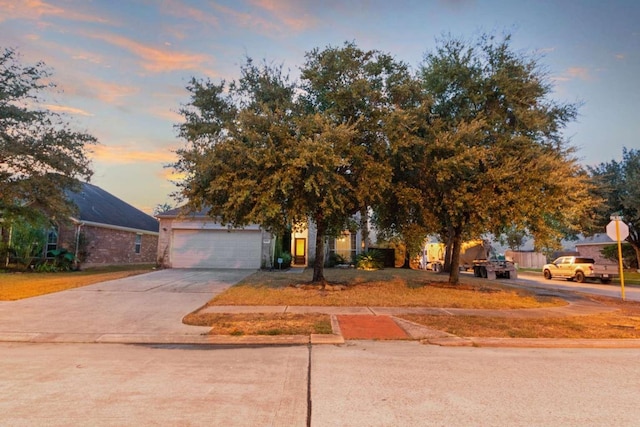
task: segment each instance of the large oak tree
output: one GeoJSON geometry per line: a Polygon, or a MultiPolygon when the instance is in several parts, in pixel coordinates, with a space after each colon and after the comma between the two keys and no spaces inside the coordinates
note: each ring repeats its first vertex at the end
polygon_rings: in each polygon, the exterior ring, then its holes
{"type": "Polygon", "coordinates": [[[637,260],[640,264],[640,150],[623,148],[622,161],[604,162],[590,169],[590,173],[597,185],[595,192],[606,201],[597,211],[597,219],[596,224],[598,228],[591,231],[602,232],[608,223],[612,214],[620,215],[625,223],[629,226],[629,235],[627,240],[635,250],[637,260]]]}
{"type": "Polygon", "coordinates": [[[324,282],[324,238],[338,233],[345,228],[354,214],[379,201],[382,191],[389,182],[390,170],[384,159],[387,143],[382,131],[380,119],[384,114],[395,74],[404,72],[405,68],[386,55],[363,51],[348,42],[344,47],[313,51],[307,54],[300,84],[291,80],[280,67],[267,64],[256,66],[250,59],[241,69],[241,78],[230,83],[192,80],[188,87],[192,100],[180,110],[186,122],[178,127],[180,135],[188,144],[178,151],[179,159],[172,167],[185,174],[180,193],[192,209],[209,208],[209,214],[223,223],[241,227],[255,222],[270,232],[281,233],[288,227],[306,226],[311,220],[316,226],[316,253],[313,282],[324,282]]]}
{"type": "Polygon", "coordinates": [[[576,231],[581,219],[591,207],[588,176],[580,167],[574,155],[574,150],[562,136],[564,126],[575,118],[577,107],[571,104],[561,104],[550,99],[552,88],[536,59],[515,53],[511,47],[509,37],[499,40],[491,36],[483,36],[473,43],[449,37],[439,42],[435,51],[426,55],[417,76],[423,91],[422,99],[395,113],[395,141],[399,142],[394,159],[396,179],[403,190],[406,216],[405,223],[415,223],[439,235],[446,242],[451,242],[450,283],[458,283],[459,257],[463,241],[492,231],[496,236],[515,226],[533,236],[538,247],[553,245],[569,230],[576,231]]]}

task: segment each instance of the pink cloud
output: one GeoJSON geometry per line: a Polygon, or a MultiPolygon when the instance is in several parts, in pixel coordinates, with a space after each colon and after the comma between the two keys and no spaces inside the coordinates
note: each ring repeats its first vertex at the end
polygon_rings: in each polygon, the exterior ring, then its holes
{"type": "Polygon", "coordinates": [[[95,115],[84,110],[72,107],[50,104],[45,104],[44,106],[51,111],[60,113],[64,113],[85,116],[93,116],[95,115]]]}
{"type": "Polygon", "coordinates": [[[564,82],[577,79],[585,81],[589,81],[594,80],[588,68],[582,67],[570,67],[561,74],[553,77],[550,79],[557,82],[564,82]]]}
{"type": "Polygon", "coordinates": [[[140,88],[133,86],[111,83],[96,79],[86,82],[87,87],[89,87],[91,91],[95,92],[97,98],[106,103],[116,105],[121,105],[125,103],[125,98],[136,94],[140,92],[140,88]]]}
{"type": "Polygon", "coordinates": [[[195,69],[201,68],[203,63],[209,60],[208,56],[203,54],[192,54],[166,50],[155,48],[118,35],[106,33],[91,33],[86,36],[98,39],[122,48],[132,53],[141,59],[140,65],[144,70],[155,73],[195,69]]]}
{"type": "Polygon", "coordinates": [[[108,23],[103,17],[91,15],[81,13],[71,8],[65,9],[61,7],[52,5],[41,0],[22,0],[18,1],[12,0],[0,0],[0,10],[2,10],[0,17],[0,22],[11,19],[40,20],[45,16],[56,17],[74,21],[108,23]]]}
{"type": "Polygon", "coordinates": [[[583,67],[572,67],[568,69],[567,69],[566,73],[569,77],[570,78],[575,78],[587,81],[592,79],[591,77],[588,69],[583,67]]]}
{"type": "Polygon", "coordinates": [[[182,2],[177,0],[164,0],[160,6],[163,12],[176,17],[185,18],[217,27],[219,26],[219,19],[215,16],[208,13],[206,11],[189,6],[182,2]]]}
{"type": "Polygon", "coordinates": [[[108,163],[116,163],[120,164],[127,163],[168,163],[176,160],[176,155],[169,150],[165,150],[143,151],[134,149],[128,146],[118,145],[96,145],[90,148],[92,160],[108,163]]]}
{"type": "Polygon", "coordinates": [[[292,1],[258,0],[252,0],[251,3],[257,7],[266,11],[272,15],[287,28],[296,31],[302,31],[315,26],[317,21],[314,17],[304,10],[304,2],[292,1]]]}

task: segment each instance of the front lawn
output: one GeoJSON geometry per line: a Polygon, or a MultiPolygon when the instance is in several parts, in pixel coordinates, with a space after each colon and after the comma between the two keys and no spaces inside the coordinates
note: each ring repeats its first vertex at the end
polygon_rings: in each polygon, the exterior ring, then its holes
{"type": "Polygon", "coordinates": [[[590,296],[589,298],[608,306],[614,306],[620,310],[614,312],[584,316],[558,317],[550,317],[538,319],[472,316],[453,316],[413,315],[409,314],[398,316],[404,319],[459,336],[466,337],[519,338],[560,338],[617,339],[640,338],[640,302],[630,301],[623,301],[613,298],[590,296]]]}
{"type": "MultiPolygon", "coordinates": [[[[327,269],[324,276],[333,284],[340,284],[345,290],[323,290],[307,286],[312,272],[308,270],[301,274],[285,272],[257,272],[211,300],[208,305],[380,306],[503,309],[549,307],[565,305],[566,301],[556,298],[541,296],[468,275],[462,275],[460,286],[448,286],[448,275],[416,270],[392,269],[365,271],[350,269],[327,269]]],[[[588,298],[608,306],[614,306],[620,310],[610,313],[584,316],[533,318],[436,315],[403,315],[399,317],[462,337],[547,338],[640,338],[640,302],[624,302],[611,298],[592,296],[588,298]]],[[[187,316],[188,323],[212,326],[211,334],[259,334],[266,330],[277,333],[290,327],[290,319],[278,315],[196,314],[187,316]]],[[[308,317],[306,329],[297,329],[298,332],[323,333],[312,328],[317,318],[308,317]]],[[[295,323],[303,322],[304,315],[297,315],[295,323]]]]}
{"type": "Polygon", "coordinates": [[[15,273],[11,272],[0,273],[0,301],[6,301],[17,300],[89,285],[105,281],[112,280],[153,271],[154,265],[129,265],[127,266],[115,266],[94,268],[73,272],[42,273],[34,272],[15,273]]]}
{"type": "Polygon", "coordinates": [[[235,336],[248,335],[295,335],[332,334],[331,320],[329,315],[316,313],[308,314],[278,313],[248,313],[244,314],[208,313],[202,314],[191,314],[182,319],[185,324],[200,326],[208,326],[212,327],[210,334],[215,335],[231,335],[235,336]]]}
{"type": "Polygon", "coordinates": [[[455,286],[447,285],[448,276],[425,271],[404,269],[388,269],[373,271],[367,271],[352,269],[325,269],[325,278],[333,285],[329,291],[309,286],[312,274],[311,268],[302,273],[260,271],[253,274],[238,284],[212,299],[207,305],[263,305],[328,306],[433,307],[491,309],[507,309],[563,306],[567,303],[560,299],[537,295],[532,292],[513,288],[494,282],[465,275],[461,278],[462,284],[455,286]]]}

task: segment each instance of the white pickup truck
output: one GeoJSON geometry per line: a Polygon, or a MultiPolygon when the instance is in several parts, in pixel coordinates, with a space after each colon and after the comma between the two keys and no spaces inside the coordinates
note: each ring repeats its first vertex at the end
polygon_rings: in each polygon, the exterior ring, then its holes
{"type": "Polygon", "coordinates": [[[553,263],[543,265],[543,271],[544,277],[548,280],[552,278],[565,278],[568,280],[574,280],[581,283],[588,279],[598,279],[603,283],[609,283],[613,277],[619,277],[618,266],[614,264],[596,264],[594,259],[590,258],[575,256],[565,256],[556,259],[553,263]]]}

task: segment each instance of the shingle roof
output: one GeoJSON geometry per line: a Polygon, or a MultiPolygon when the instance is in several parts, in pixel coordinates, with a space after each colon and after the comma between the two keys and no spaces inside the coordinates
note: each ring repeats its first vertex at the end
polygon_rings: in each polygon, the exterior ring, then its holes
{"type": "Polygon", "coordinates": [[[609,238],[607,234],[603,233],[599,233],[592,236],[587,237],[580,241],[576,243],[576,246],[584,245],[601,244],[612,244],[617,242],[609,238]]]}
{"type": "Polygon", "coordinates": [[[159,232],[159,224],[157,220],[136,208],[98,187],[88,183],[83,183],[82,191],[75,193],[70,192],[66,195],[78,206],[79,212],[79,220],[84,221],[89,221],[102,224],[124,227],[145,231],[159,232]]]}
{"type": "Polygon", "coordinates": [[[180,206],[158,214],[155,216],[158,218],[167,218],[186,217],[205,218],[209,217],[208,213],[210,208],[203,208],[199,211],[195,212],[189,212],[185,206],[180,206]]]}

